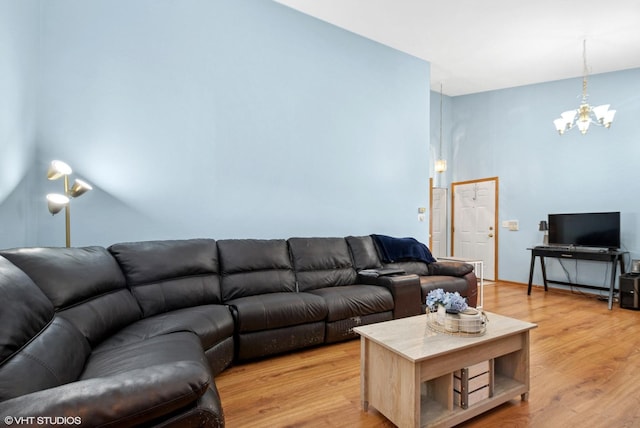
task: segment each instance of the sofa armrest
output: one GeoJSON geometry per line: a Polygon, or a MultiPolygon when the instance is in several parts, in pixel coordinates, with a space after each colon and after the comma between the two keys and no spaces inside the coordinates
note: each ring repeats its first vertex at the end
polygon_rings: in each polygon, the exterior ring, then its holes
{"type": "Polygon", "coordinates": [[[364,275],[358,275],[358,282],[362,284],[382,286],[386,288],[391,292],[394,302],[394,308],[393,315],[394,319],[417,315],[422,312],[421,305],[422,296],[419,276],[410,274],[412,275],[403,275],[381,276],[376,277],[364,275]]]}
{"type": "Polygon", "coordinates": [[[58,418],[74,418],[71,424],[81,426],[115,426],[120,427],[138,425],[161,417],[196,402],[206,391],[211,381],[210,375],[204,366],[195,362],[181,361],[176,363],[151,366],[134,370],[117,375],[78,381],[14,398],[0,403],[0,416],[16,418],[36,418],[33,422],[39,422],[37,418],[46,418],[43,423],[58,423],[58,418]]]}
{"type": "Polygon", "coordinates": [[[467,290],[466,297],[468,306],[476,307],[478,295],[477,284],[477,278],[474,272],[474,266],[468,263],[451,261],[444,261],[440,262],[435,262],[428,265],[429,275],[436,276],[452,276],[462,278],[467,282],[467,290]]]}
{"type": "Polygon", "coordinates": [[[467,283],[468,289],[466,298],[467,300],[467,304],[472,307],[477,307],[478,291],[478,281],[475,273],[472,271],[463,276],[467,283]]]}
{"type": "Polygon", "coordinates": [[[428,264],[429,275],[435,275],[450,276],[463,277],[474,269],[473,265],[468,263],[451,261],[441,261],[428,264]]]}

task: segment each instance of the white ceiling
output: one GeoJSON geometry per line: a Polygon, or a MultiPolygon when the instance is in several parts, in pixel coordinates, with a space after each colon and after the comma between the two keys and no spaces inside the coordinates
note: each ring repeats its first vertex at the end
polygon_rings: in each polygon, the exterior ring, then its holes
{"type": "Polygon", "coordinates": [[[589,74],[594,74],[640,67],[640,0],[530,0],[526,1],[508,0],[274,0],[307,14],[427,61],[431,62],[431,88],[439,92],[441,83],[445,94],[454,96],[581,76],[583,72],[582,43],[586,39],[589,74]]]}

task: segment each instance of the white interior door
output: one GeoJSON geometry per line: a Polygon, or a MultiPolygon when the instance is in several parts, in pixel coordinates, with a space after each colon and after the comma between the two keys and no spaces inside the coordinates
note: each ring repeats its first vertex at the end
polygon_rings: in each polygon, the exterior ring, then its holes
{"type": "Polygon", "coordinates": [[[484,268],[484,278],[490,280],[497,280],[497,189],[498,185],[497,178],[457,183],[452,183],[453,213],[452,236],[453,245],[452,252],[454,257],[482,260],[484,268]]]}
{"type": "Polygon", "coordinates": [[[447,256],[447,188],[432,188],[432,199],[430,216],[431,220],[431,239],[430,248],[433,255],[437,258],[447,256]]]}

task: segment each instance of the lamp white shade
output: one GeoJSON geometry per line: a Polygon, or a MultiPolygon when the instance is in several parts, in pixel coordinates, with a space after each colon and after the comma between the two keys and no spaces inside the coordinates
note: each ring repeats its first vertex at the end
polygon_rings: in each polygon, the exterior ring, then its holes
{"type": "Polygon", "coordinates": [[[564,120],[568,127],[569,126],[573,123],[573,122],[577,114],[577,110],[569,110],[571,111],[566,111],[562,113],[561,114],[562,119],[564,120]]]}
{"type": "Polygon", "coordinates": [[[603,119],[603,123],[605,127],[609,128],[614,118],[616,111],[617,110],[608,110],[605,115],[603,119]]]}
{"type": "Polygon", "coordinates": [[[557,131],[561,134],[563,134],[567,126],[566,122],[562,118],[558,118],[553,121],[557,131]]]}
{"type": "Polygon", "coordinates": [[[594,107],[592,109],[597,119],[600,123],[603,123],[603,120],[610,106],[610,104],[604,104],[606,105],[602,105],[594,107]]]}
{"type": "Polygon", "coordinates": [[[73,184],[69,192],[70,196],[74,198],[80,196],[86,192],[90,190],[92,190],[92,186],[86,182],[82,180],[78,179],[76,179],[73,184]]]}
{"type": "Polygon", "coordinates": [[[66,175],[70,175],[72,173],[72,169],[69,165],[62,161],[57,160],[53,160],[48,168],[47,177],[50,180],[55,180],[60,178],[66,175]]]}
{"type": "Polygon", "coordinates": [[[577,122],[578,127],[580,131],[584,136],[588,130],[589,126],[591,122],[590,120],[581,120],[577,122]]]}
{"type": "Polygon", "coordinates": [[[47,200],[48,210],[54,215],[61,211],[63,208],[69,204],[69,199],[67,196],[60,194],[49,194],[46,196],[47,200]]]}

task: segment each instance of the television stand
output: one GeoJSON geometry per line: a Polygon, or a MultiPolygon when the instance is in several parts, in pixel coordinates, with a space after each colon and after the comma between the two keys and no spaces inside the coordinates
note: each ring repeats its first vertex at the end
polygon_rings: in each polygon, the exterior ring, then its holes
{"type": "Polygon", "coordinates": [[[597,261],[610,263],[612,268],[611,271],[608,301],[608,310],[612,309],[613,298],[617,266],[619,263],[621,275],[625,273],[624,256],[629,252],[617,250],[601,250],[595,251],[576,248],[572,249],[560,248],[556,248],[548,246],[538,246],[533,248],[528,248],[531,252],[531,258],[528,288],[527,295],[531,294],[533,276],[536,256],[540,258],[544,287],[544,291],[548,291],[548,283],[603,290],[607,290],[606,288],[583,284],[565,282],[554,280],[548,280],[546,274],[545,257],[560,259],[567,259],[597,261]]]}

